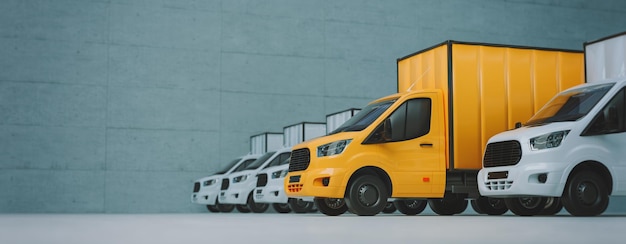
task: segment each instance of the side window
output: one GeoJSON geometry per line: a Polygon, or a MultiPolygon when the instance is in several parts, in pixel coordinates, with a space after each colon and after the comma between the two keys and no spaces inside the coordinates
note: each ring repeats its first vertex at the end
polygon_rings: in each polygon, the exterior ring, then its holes
{"type": "Polygon", "coordinates": [[[626,132],[626,98],[625,100],[626,94],[625,89],[621,89],[607,104],[594,118],[590,124],[585,130],[582,134],[583,136],[596,135],[615,133],[626,132]]]}
{"type": "Polygon", "coordinates": [[[431,111],[431,99],[427,98],[420,98],[407,101],[397,108],[384,122],[377,126],[377,127],[364,143],[367,144],[400,141],[414,139],[425,135],[430,132],[431,111]]]}

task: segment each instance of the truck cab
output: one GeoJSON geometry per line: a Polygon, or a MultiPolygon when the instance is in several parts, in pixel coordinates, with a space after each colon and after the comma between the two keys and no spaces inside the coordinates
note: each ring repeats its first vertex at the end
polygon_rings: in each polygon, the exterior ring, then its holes
{"type": "Polygon", "coordinates": [[[479,190],[483,196],[504,198],[509,209],[518,215],[537,215],[543,208],[547,199],[559,199],[566,210],[571,214],[577,216],[592,216],[602,214],[608,206],[610,195],[622,196],[626,194],[626,132],[626,78],[617,78],[577,86],[559,93],[528,121],[522,127],[495,135],[488,141],[483,160],[483,167],[478,174],[479,190]]]}

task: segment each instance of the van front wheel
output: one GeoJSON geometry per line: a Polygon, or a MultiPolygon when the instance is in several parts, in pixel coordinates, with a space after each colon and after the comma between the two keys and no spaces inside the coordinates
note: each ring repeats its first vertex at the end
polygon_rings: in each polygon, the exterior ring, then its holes
{"type": "Polygon", "coordinates": [[[566,185],[561,201],[566,210],[571,214],[575,216],[593,216],[598,215],[604,212],[608,206],[609,200],[607,187],[605,182],[597,173],[584,171],[576,174],[570,179],[566,185]]]}
{"type": "Polygon", "coordinates": [[[378,177],[371,175],[362,175],[352,182],[349,188],[349,190],[345,199],[348,208],[354,213],[361,216],[372,216],[381,212],[387,204],[388,193],[387,188],[383,182],[378,177]]]}
{"type": "Polygon", "coordinates": [[[347,205],[345,204],[345,200],[342,198],[315,198],[314,200],[320,212],[321,212],[326,215],[331,216],[337,216],[342,214],[346,212],[348,209],[347,205]]]}
{"type": "Polygon", "coordinates": [[[521,216],[531,216],[540,214],[543,210],[545,208],[547,199],[544,197],[518,197],[514,198],[506,198],[505,201],[507,207],[515,214],[521,216]]]}

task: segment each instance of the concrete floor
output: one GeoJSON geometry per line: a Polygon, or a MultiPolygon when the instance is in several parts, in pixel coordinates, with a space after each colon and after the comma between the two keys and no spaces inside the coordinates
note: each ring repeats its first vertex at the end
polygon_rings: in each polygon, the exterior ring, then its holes
{"type": "Polygon", "coordinates": [[[597,217],[574,217],[564,214],[547,217],[521,217],[508,214],[503,216],[488,216],[469,214],[454,216],[438,216],[428,212],[417,216],[405,216],[398,213],[364,217],[348,214],[336,217],[329,217],[319,213],[305,214],[279,214],[275,213],[253,214],[234,213],[164,214],[0,214],[0,243],[18,244],[23,243],[91,243],[151,243],[281,243],[400,243],[501,243],[624,243],[626,239],[626,214],[607,214],[597,217]]]}

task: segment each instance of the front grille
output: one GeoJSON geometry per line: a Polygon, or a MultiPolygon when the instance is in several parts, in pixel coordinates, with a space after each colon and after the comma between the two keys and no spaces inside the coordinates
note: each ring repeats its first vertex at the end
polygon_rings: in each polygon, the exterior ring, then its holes
{"type": "Polygon", "coordinates": [[[491,181],[486,181],[485,183],[485,187],[489,190],[496,191],[507,190],[512,186],[513,182],[514,181],[506,180],[493,180],[491,181]]]}
{"type": "Polygon", "coordinates": [[[257,187],[262,187],[267,185],[267,183],[268,175],[264,173],[262,174],[258,174],[257,177],[257,187]]]}
{"type": "Polygon", "coordinates": [[[308,148],[302,148],[304,149],[299,149],[292,151],[291,158],[289,164],[289,172],[306,170],[308,168],[310,161],[310,152],[308,148]]]}
{"type": "Polygon", "coordinates": [[[194,193],[199,192],[200,188],[200,182],[195,182],[194,185],[193,191],[194,193]]]}
{"type": "Polygon", "coordinates": [[[483,160],[483,167],[489,167],[506,166],[515,165],[521,160],[522,152],[520,144],[518,141],[505,141],[501,142],[497,142],[488,144],[486,150],[483,160]]]}
{"type": "Polygon", "coordinates": [[[221,190],[227,190],[229,187],[229,180],[230,179],[226,178],[222,180],[221,190]]]}

